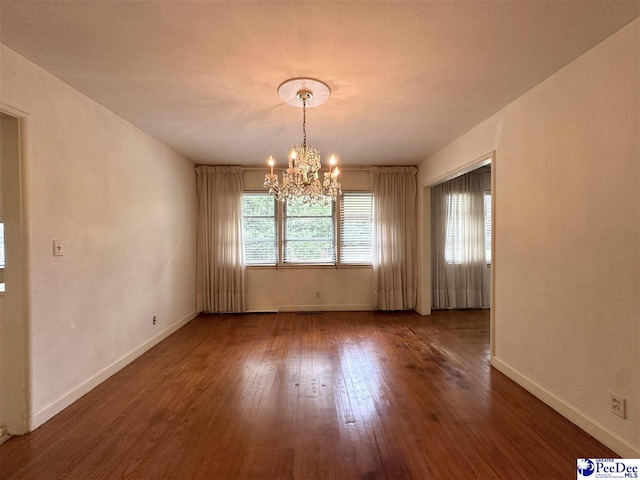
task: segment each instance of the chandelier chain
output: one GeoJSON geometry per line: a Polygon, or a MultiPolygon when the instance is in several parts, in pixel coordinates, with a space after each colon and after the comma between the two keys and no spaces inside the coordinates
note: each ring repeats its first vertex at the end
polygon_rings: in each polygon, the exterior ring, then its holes
{"type": "Polygon", "coordinates": [[[307,140],[306,135],[306,96],[302,96],[303,108],[303,146],[306,151],[307,140]]]}

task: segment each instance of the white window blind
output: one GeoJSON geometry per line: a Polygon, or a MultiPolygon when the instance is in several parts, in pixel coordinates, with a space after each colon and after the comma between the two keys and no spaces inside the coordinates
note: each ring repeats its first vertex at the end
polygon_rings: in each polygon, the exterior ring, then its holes
{"type": "MultiPolygon", "coordinates": [[[[464,193],[446,195],[445,206],[447,213],[445,248],[445,262],[453,264],[461,264],[470,261],[465,257],[469,254],[465,250],[465,238],[471,238],[471,230],[469,230],[470,225],[466,217],[471,214],[471,195],[464,193]]],[[[491,192],[484,192],[484,236],[485,260],[487,264],[491,264],[491,192]]]]}
{"type": "Polygon", "coordinates": [[[492,205],[491,192],[485,192],[484,197],[484,212],[485,218],[484,217],[485,232],[485,256],[487,264],[491,264],[492,260],[491,255],[491,231],[492,227],[491,220],[491,213],[492,205]]]}
{"type": "Polygon", "coordinates": [[[340,201],[340,262],[343,264],[372,264],[372,214],[373,206],[371,192],[344,192],[340,201]]]}
{"type": "Polygon", "coordinates": [[[334,217],[334,205],[332,201],[329,205],[309,205],[296,202],[284,204],[284,253],[283,263],[319,264],[324,263],[335,263],[335,240],[334,217]]]}
{"type": "Polygon", "coordinates": [[[267,193],[245,193],[243,197],[243,228],[245,263],[249,265],[273,265],[277,263],[277,239],[276,216],[276,206],[274,197],[267,193]]]}
{"type": "Polygon", "coordinates": [[[445,260],[448,263],[459,264],[464,263],[464,259],[465,217],[469,214],[471,202],[471,195],[462,193],[460,194],[446,194],[445,205],[447,213],[446,219],[445,260]]]}

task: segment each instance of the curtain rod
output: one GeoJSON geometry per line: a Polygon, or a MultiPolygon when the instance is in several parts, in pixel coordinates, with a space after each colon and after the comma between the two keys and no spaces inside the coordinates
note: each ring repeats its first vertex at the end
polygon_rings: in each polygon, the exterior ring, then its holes
{"type": "MultiPolygon", "coordinates": [[[[345,167],[337,165],[340,171],[350,171],[365,170],[369,170],[372,166],[361,166],[345,167]]],[[[263,167],[241,167],[245,170],[253,171],[262,170],[267,171],[268,174],[269,166],[263,167]]],[[[280,169],[274,166],[274,172],[277,170],[283,170],[286,166],[280,169]]]]}
{"type": "MultiPolygon", "coordinates": [[[[359,166],[350,166],[352,167],[337,165],[340,171],[364,171],[369,170],[374,167],[392,167],[396,166],[400,167],[411,166],[418,167],[415,165],[381,165],[359,166]]],[[[242,168],[243,171],[264,171],[268,173],[269,167],[267,166],[262,167],[260,166],[252,166],[232,165],[242,168]]],[[[195,164],[195,167],[202,166],[233,166],[231,165],[221,165],[199,164],[195,164]]],[[[274,166],[274,171],[278,170],[282,170],[287,167],[280,168],[280,169],[274,166]]]]}

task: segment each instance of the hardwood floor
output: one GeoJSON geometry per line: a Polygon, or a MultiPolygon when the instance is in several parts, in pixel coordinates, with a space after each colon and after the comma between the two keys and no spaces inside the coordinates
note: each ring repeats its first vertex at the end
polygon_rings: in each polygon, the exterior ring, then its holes
{"type": "Polygon", "coordinates": [[[450,311],[423,318],[413,312],[389,313],[379,312],[200,316],[29,435],[14,437],[0,446],[0,477],[4,479],[114,479],[118,478],[235,479],[575,479],[577,457],[612,457],[614,453],[489,366],[488,311],[450,311]]]}

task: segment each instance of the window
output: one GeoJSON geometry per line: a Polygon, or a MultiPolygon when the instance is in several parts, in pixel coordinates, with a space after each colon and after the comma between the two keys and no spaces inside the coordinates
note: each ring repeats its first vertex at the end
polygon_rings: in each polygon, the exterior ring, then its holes
{"type": "Polygon", "coordinates": [[[465,217],[469,214],[471,203],[471,195],[462,193],[460,194],[446,194],[445,207],[447,212],[445,248],[445,262],[453,264],[460,264],[464,263],[464,253],[465,217]]]}
{"type": "Polygon", "coordinates": [[[267,193],[245,192],[243,199],[243,222],[245,261],[247,265],[322,264],[366,265],[372,263],[372,213],[373,207],[372,194],[368,192],[345,192],[337,202],[325,206],[319,205],[311,206],[294,202],[290,204],[277,202],[267,193]]]}
{"type": "Polygon", "coordinates": [[[266,193],[244,193],[243,198],[243,227],[245,262],[249,265],[277,264],[277,246],[276,207],[274,197],[266,193]]]}
{"type": "MultiPolygon", "coordinates": [[[[465,238],[474,238],[472,233],[476,230],[472,227],[472,221],[469,219],[472,214],[472,198],[470,194],[464,193],[446,194],[445,207],[447,212],[445,248],[445,262],[452,264],[468,263],[471,252],[465,250],[465,238]]],[[[484,241],[485,258],[486,264],[491,264],[491,192],[484,192],[484,209],[483,213],[484,219],[484,239],[479,241],[484,241]]]]}
{"type": "Polygon", "coordinates": [[[284,205],[284,263],[304,263],[308,264],[319,263],[335,263],[335,235],[333,202],[326,206],[320,205],[309,206],[301,203],[293,202],[284,205]]]}
{"type": "Polygon", "coordinates": [[[372,194],[369,192],[345,192],[341,198],[340,207],[340,262],[343,264],[372,264],[373,225],[372,218],[372,194]]]}
{"type": "Polygon", "coordinates": [[[491,236],[492,222],[491,211],[492,205],[491,192],[485,192],[484,196],[485,234],[485,257],[487,265],[490,265],[492,261],[491,254],[491,236]]]}

